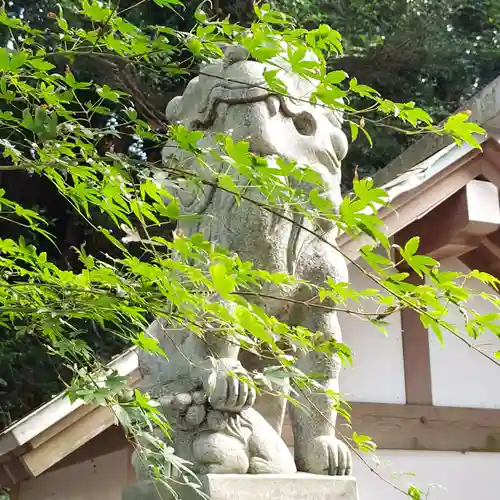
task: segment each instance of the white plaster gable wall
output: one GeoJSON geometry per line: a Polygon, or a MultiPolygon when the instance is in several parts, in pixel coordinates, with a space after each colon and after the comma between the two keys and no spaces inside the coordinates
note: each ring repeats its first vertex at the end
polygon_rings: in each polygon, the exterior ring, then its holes
{"type": "MultiPolygon", "coordinates": [[[[432,382],[433,404],[440,406],[500,408],[500,387],[498,383],[500,375],[500,367],[489,361],[448,332],[444,332],[444,347],[442,347],[435,335],[429,331],[430,343],[430,355],[432,382]]],[[[494,352],[500,350],[500,341],[492,334],[488,332],[475,341],[463,330],[463,336],[472,341],[485,352],[492,356],[494,352]]],[[[469,302],[470,306],[480,314],[496,312],[494,307],[483,300],[479,296],[475,296],[469,302]]],[[[449,259],[441,263],[441,270],[455,271],[467,273],[469,269],[456,259],[449,259]]],[[[456,325],[463,325],[463,320],[456,307],[450,305],[447,320],[456,325]]],[[[482,292],[493,293],[492,289],[482,283],[475,281],[473,286],[477,291],[482,292]]]]}
{"type": "MultiPolygon", "coordinates": [[[[387,335],[385,335],[369,323],[351,315],[343,313],[339,315],[344,343],[354,352],[354,359],[353,366],[343,368],[340,378],[340,388],[348,400],[358,402],[405,403],[405,388],[400,315],[396,313],[388,317],[387,335]]],[[[375,287],[373,282],[354,266],[349,265],[349,280],[356,291],[375,287]]],[[[361,306],[367,311],[375,311],[376,304],[367,299],[361,306]]]]}
{"type": "Polygon", "coordinates": [[[130,453],[127,448],[113,453],[44,474],[38,478],[20,484],[19,500],[122,500],[122,487],[128,483],[130,467],[129,465],[130,453]]]}
{"type": "MultiPolygon", "coordinates": [[[[500,468],[500,453],[472,453],[388,450],[379,450],[377,454],[380,464],[376,469],[381,475],[405,490],[412,484],[429,493],[425,500],[498,500],[500,496],[498,489],[498,472],[500,468]]],[[[360,500],[401,500],[406,497],[401,493],[378,477],[363,464],[359,458],[355,457],[353,472],[357,479],[360,500]]],[[[374,466],[374,461],[367,456],[369,465],[374,466]]]]}

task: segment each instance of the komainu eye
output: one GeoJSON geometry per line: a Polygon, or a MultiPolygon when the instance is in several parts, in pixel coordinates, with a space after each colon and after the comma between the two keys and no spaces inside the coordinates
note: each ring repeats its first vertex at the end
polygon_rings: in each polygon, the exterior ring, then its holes
{"type": "Polygon", "coordinates": [[[293,122],[296,129],[299,134],[307,136],[311,136],[315,134],[317,126],[316,125],[316,121],[313,116],[309,113],[303,112],[293,118],[293,122]]]}

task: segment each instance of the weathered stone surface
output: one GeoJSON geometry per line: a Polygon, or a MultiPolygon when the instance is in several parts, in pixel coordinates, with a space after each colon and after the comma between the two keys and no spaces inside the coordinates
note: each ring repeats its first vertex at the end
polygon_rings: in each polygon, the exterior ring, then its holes
{"type": "MultiPolygon", "coordinates": [[[[300,473],[291,475],[261,475],[211,474],[200,477],[203,487],[202,491],[212,500],[354,500],[358,500],[357,487],[355,478],[349,476],[339,477],[331,477],[300,473]]],[[[126,487],[123,496],[123,500],[173,500],[174,498],[171,492],[161,485],[157,485],[150,482],[146,482],[126,487]]],[[[181,500],[201,500],[203,497],[188,486],[175,490],[181,500]]]]}
{"type": "MultiPolygon", "coordinates": [[[[152,395],[160,398],[163,410],[174,426],[173,445],[178,455],[191,462],[196,473],[249,473],[258,474],[306,472],[330,475],[350,475],[351,457],[348,447],[335,436],[335,412],[331,400],[319,392],[296,391],[300,406],[290,408],[293,426],[295,462],[278,434],[285,404],[269,405],[277,415],[265,411],[266,420],[252,408],[256,402],[255,391],[234,374],[246,374],[240,360],[239,346],[224,340],[215,332],[206,331],[203,340],[185,329],[157,321],[150,327],[148,334],[158,339],[169,360],[144,353],[139,353],[139,367],[152,395]]],[[[285,60],[277,58],[271,67],[251,59],[242,47],[231,47],[226,52],[225,60],[205,66],[201,74],[189,83],[183,95],[172,99],[167,108],[167,120],[204,133],[199,146],[217,148],[217,134],[228,133],[236,141],[247,141],[250,152],[266,158],[269,168],[278,167],[280,158],[311,168],[322,181],[322,187],[291,175],[285,182],[307,194],[317,188],[317,195],[330,201],[334,210],[340,202],[340,164],[347,151],[347,140],[341,128],[341,115],[324,107],[311,104],[307,101],[315,85],[290,71],[285,60]],[[277,95],[265,87],[264,71],[277,66],[283,69],[280,75],[292,97],[277,95]]],[[[244,261],[252,261],[255,267],[274,273],[287,273],[321,286],[328,279],[347,282],[347,267],[341,254],[335,251],[337,228],[331,220],[310,220],[298,216],[291,205],[281,204],[278,212],[263,210],[259,204],[267,201],[258,188],[250,185],[245,189],[245,198],[236,202],[233,194],[212,185],[219,175],[229,167],[215,155],[209,158],[210,168],[203,167],[197,159],[171,141],[163,150],[164,170],[157,173],[159,179],[179,200],[182,214],[191,216],[178,219],[178,232],[188,237],[196,233],[236,254],[244,261]],[[179,166],[209,181],[201,190],[175,174],[179,166]]],[[[258,302],[267,312],[294,326],[299,325],[323,334],[324,339],[342,340],[336,312],[302,305],[315,299],[315,291],[297,282],[284,287],[268,286],[262,291],[277,298],[258,302]]],[[[335,355],[310,352],[299,352],[295,367],[306,373],[314,373],[327,390],[337,391],[340,362],[335,355]]],[[[235,174],[235,185],[248,185],[248,179],[235,174]]],[[[226,302],[228,313],[234,310],[235,303],[226,302]]],[[[225,302],[215,295],[212,300],[225,302]]]]}

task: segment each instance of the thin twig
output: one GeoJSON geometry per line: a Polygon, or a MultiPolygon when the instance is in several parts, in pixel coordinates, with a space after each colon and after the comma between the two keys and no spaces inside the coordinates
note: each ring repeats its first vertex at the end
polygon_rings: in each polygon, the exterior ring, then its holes
{"type": "Polygon", "coordinates": [[[118,12],[118,15],[121,16],[126,12],[135,8],[149,0],[140,0],[140,1],[118,12]]]}
{"type": "Polygon", "coordinates": [[[378,312],[370,312],[358,311],[311,302],[310,300],[304,301],[296,299],[255,292],[238,291],[233,293],[234,295],[249,296],[256,296],[301,305],[307,308],[311,307],[328,311],[345,313],[357,316],[375,317],[378,320],[388,316],[399,310],[396,308],[391,310],[389,314],[386,314],[378,312]]]}

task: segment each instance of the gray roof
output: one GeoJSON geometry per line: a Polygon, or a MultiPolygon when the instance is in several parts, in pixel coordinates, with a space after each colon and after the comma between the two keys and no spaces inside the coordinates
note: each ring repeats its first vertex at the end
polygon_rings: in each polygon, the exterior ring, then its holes
{"type": "MultiPolygon", "coordinates": [[[[424,181],[446,167],[440,160],[454,150],[468,152],[471,148],[466,145],[459,147],[451,138],[429,134],[413,144],[374,176],[375,183],[387,189],[392,200],[398,194],[391,195],[390,191],[399,193],[405,191],[404,187],[405,183],[409,189],[424,181]]],[[[477,94],[461,106],[457,111],[470,110],[471,114],[470,120],[479,124],[486,129],[487,137],[500,136],[500,77],[498,77],[477,94]]],[[[478,138],[479,142],[483,142],[486,137],[478,138]]]]}

